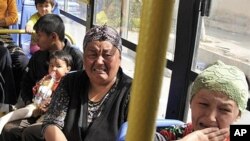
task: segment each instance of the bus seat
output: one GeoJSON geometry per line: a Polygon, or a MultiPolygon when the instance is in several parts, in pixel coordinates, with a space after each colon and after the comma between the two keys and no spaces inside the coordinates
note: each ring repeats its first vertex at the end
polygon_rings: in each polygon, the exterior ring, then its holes
{"type": "MultiPolygon", "coordinates": [[[[184,123],[183,121],[172,119],[157,119],[156,122],[156,128],[162,127],[166,127],[176,125],[183,125],[184,123]]],[[[125,141],[127,129],[128,128],[128,124],[126,121],[125,124],[124,122],[120,128],[118,135],[116,139],[116,141],[125,141]]]]}
{"type": "Polygon", "coordinates": [[[60,10],[57,2],[56,0],[55,3],[54,7],[52,11],[52,13],[60,15],[58,14],[60,14],[60,10]]]}
{"type": "MultiPolygon", "coordinates": [[[[34,0],[24,0],[22,6],[23,4],[22,8],[21,17],[20,25],[20,29],[25,29],[26,24],[28,20],[31,16],[32,15],[36,12],[37,12],[34,2],[34,0]]],[[[29,52],[29,48],[30,44],[31,36],[30,34],[21,34],[20,37],[20,44],[19,44],[23,49],[25,52],[29,52]]]]}
{"type": "Polygon", "coordinates": [[[18,12],[22,10],[22,6],[23,0],[16,0],[18,11],[18,12]]]}

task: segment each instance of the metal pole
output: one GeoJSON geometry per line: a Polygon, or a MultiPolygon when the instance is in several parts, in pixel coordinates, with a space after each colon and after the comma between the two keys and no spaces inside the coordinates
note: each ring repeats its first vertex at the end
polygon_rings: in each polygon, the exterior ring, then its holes
{"type": "Polygon", "coordinates": [[[129,107],[128,124],[128,129],[126,139],[128,141],[152,141],[155,129],[155,121],[157,113],[162,82],[164,70],[166,59],[165,60],[166,55],[167,47],[172,19],[173,6],[175,1],[173,0],[144,0],[143,3],[140,27],[139,41],[137,49],[136,61],[135,74],[133,82],[132,89],[131,99],[129,107]]]}

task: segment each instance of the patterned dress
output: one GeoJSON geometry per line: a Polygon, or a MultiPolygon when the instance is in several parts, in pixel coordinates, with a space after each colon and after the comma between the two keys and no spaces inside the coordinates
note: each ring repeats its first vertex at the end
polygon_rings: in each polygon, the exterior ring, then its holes
{"type": "MultiPolygon", "coordinates": [[[[191,123],[189,123],[179,126],[173,126],[165,128],[158,128],[157,130],[160,134],[161,135],[165,138],[166,141],[176,140],[180,139],[189,134],[193,132],[193,127],[191,123]]],[[[229,136],[226,141],[230,141],[229,136]]]]}
{"type": "Polygon", "coordinates": [[[172,126],[165,128],[161,128],[157,129],[159,133],[165,137],[167,141],[171,140],[175,140],[183,138],[183,137],[192,132],[193,132],[193,128],[191,123],[189,123],[179,126],[172,126]]]}

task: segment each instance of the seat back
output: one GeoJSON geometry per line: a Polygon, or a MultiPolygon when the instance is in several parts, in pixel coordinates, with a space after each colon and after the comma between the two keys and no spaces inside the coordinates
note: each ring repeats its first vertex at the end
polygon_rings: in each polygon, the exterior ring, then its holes
{"type": "Polygon", "coordinates": [[[58,4],[59,3],[55,1],[55,3],[54,7],[52,11],[52,13],[60,15],[58,14],[60,14],[60,10],[58,4]]]}
{"type": "MultiPolygon", "coordinates": [[[[20,23],[22,8],[22,4],[23,0],[16,0],[16,3],[18,11],[18,22],[15,24],[10,26],[10,29],[19,29],[20,27],[20,23]]],[[[19,34],[11,34],[11,36],[14,42],[19,46],[19,37],[20,39],[19,34]]]]}
{"type": "Polygon", "coordinates": [[[16,0],[18,10],[19,11],[17,12],[22,11],[22,6],[23,0],[16,0]]]}
{"type": "MultiPolygon", "coordinates": [[[[35,5],[34,0],[24,0],[22,4],[21,20],[20,23],[20,29],[25,29],[26,24],[30,17],[36,12],[37,12],[35,5]]],[[[21,34],[20,37],[20,45],[23,49],[25,52],[29,52],[29,48],[30,44],[31,36],[30,34],[21,34]]]]}
{"type": "MultiPolygon", "coordinates": [[[[175,125],[182,125],[185,123],[179,120],[171,119],[157,119],[156,122],[156,128],[163,127],[167,127],[175,125]]],[[[120,128],[116,141],[125,141],[127,131],[128,125],[128,124],[126,121],[125,124],[124,122],[120,128]]]]}

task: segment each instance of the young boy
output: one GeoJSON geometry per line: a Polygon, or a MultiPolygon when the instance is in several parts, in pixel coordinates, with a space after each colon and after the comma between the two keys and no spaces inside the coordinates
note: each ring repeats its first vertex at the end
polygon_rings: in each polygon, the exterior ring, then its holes
{"type": "Polygon", "coordinates": [[[30,53],[33,54],[35,54],[33,53],[40,49],[36,42],[36,34],[33,33],[33,28],[35,24],[38,20],[41,17],[47,14],[52,13],[52,10],[55,4],[54,0],[35,0],[35,4],[37,11],[36,13],[31,16],[26,25],[26,29],[25,27],[26,32],[32,34],[31,38],[30,49],[30,53]]]}
{"type": "Polygon", "coordinates": [[[73,64],[71,69],[74,70],[81,70],[83,67],[83,59],[82,52],[78,49],[77,48],[72,46],[65,38],[65,27],[63,22],[59,15],[53,14],[48,14],[46,15],[41,17],[37,22],[34,27],[35,30],[38,37],[37,43],[40,48],[41,49],[34,54],[33,54],[26,69],[26,72],[23,77],[22,82],[23,82],[21,86],[21,96],[26,105],[30,103],[32,100],[33,95],[32,92],[32,88],[38,80],[39,81],[46,73],[47,75],[48,65],[46,62],[50,61],[49,60],[49,55],[51,51],[59,50],[63,50],[71,55],[73,59],[73,64]]]}
{"type": "MultiPolygon", "coordinates": [[[[58,84],[62,77],[68,73],[71,69],[72,63],[72,56],[67,53],[63,51],[54,51],[50,56],[49,66],[48,73],[51,74],[55,74],[55,80],[52,86],[52,92],[55,90],[58,85],[58,84]]],[[[33,103],[28,105],[25,107],[11,112],[0,118],[0,133],[1,133],[4,126],[4,125],[10,121],[12,121],[20,119],[27,118],[32,117],[30,116],[37,117],[42,116],[45,111],[46,113],[47,108],[42,107],[38,108],[38,106],[42,106],[42,103],[41,105],[37,105],[34,101],[33,103]]],[[[38,82],[36,84],[33,88],[34,93],[35,97],[36,95],[42,86],[44,81],[49,80],[47,79],[51,76],[50,75],[46,75],[45,77],[38,82]]],[[[50,99],[49,97],[48,99],[44,99],[44,103],[45,102],[49,103],[50,99]]],[[[39,122],[41,119],[42,118],[39,118],[39,122]]]]}

